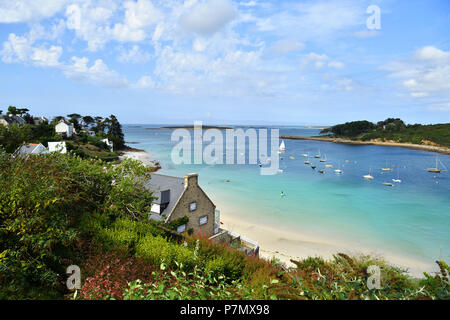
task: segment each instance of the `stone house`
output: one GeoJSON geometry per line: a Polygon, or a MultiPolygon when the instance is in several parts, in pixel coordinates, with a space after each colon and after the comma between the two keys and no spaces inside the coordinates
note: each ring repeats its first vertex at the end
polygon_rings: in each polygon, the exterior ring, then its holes
{"type": "Polygon", "coordinates": [[[209,237],[213,236],[218,230],[216,215],[216,206],[198,184],[198,174],[186,174],[184,178],[169,176],[155,173],[151,173],[151,179],[146,182],[146,186],[149,190],[153,191],[153,195],[158,198],[152,204],[150,215],[150,219],[162,221],[166,224],[185,217],[189,218],[188,222],[177,227],[177,232],[182,233],[186,231],[191,231],[196,234],[200,234],[209,237]]]}

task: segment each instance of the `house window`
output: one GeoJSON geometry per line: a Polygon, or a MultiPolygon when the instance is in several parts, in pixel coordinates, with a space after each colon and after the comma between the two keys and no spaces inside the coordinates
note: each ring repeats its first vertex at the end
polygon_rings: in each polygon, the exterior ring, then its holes
{"type": "Polygon", "coordinates": [[[189,209],[191,212],[196,210],[197,206],[197,203],[196,202],[192,202],[191,204],[190,202],[189,209]]]}
{"type": "Polygon", "coordinates": [[[200,217],[199,222],[200,227],[201,225],[205,225],[206,224],[208,220],[208,216],[202,216],[204,217],[200,217]]]}
{"type": "Polygon", "coordinates": [[[178,234],[179,233],[183,233],[186,229],[186,224],[182,224],[184,225],[180,225],[177,229],[178,234]]]}

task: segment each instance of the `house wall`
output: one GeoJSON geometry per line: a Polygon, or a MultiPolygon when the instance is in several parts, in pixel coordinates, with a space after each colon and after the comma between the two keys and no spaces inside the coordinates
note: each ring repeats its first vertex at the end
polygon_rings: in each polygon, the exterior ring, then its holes
{"type": "Polygon", "coordinates": [[[166,222],[168,223],[172,221],[176,220],[185,216],[189,216],[189,221],[186,227],[186,230],[193,229],[194,233],[201,234],[209,237],[213,235],[214,231],[214,224],[215,206],[198,185],[198,174],[185,175],[185,189],[177,204],[168,218],[166,222]],[[204,216],[208,216],[208,220],[206,224],[201,226],[199,224],[199,219],[204,216]],[[189,209],[191,202],[197,202],[197,206],[196,210],[191,212],[189,209]]]}
{"type": "Polygon", "coordinates": [[[58,123],[55,127],[55,131],[58,133],[65,133],[67,137],[71,137],[73,134],[73,126],[70,126],[62,122],[63,123],[58,123]]]}

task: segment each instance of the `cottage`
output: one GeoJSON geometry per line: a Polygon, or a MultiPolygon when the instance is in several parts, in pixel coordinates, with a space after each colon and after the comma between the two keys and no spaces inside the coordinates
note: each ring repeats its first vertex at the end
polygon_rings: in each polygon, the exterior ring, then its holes
{"type": "Polygon", "coordinates": [[[47,150],[44,145],[40,144],[30,143],[25,143],[17,149],[14,153],[15,156],[24,156],[30,154],[36,154],[47,153],[47,150]]]}
{"type": "Polygon", "coordinates": [[[195,233],[204,235],[210,237],[218,230],[215,217],[215,205],[198,184],[198,174],[187,174],[182,178],[153,173],[151,173],[151,179],[146,182],[146,187],[153,192],[157,198],[152,204],[150,215],[150,219],[163,221],[167,224],[173,221],[178,220],[184,217],[188,217],[189,221],[185,224],[178,226],[177,231],[180,233],[191,230],[195,233]]]}
{"type": "Polygon", "coordinates": [[[63,137],[68,138],[72,137],[74,132],[74,128],[72,124],[66,120],[63,119],[59,121],[59,122],[55,127],[55,129],[56,133],[61,134],[63,137]]]}
{"type": "Polygon", "coordinates": [[[110,139],[105,138],[105,139],[100,140],[105,143],[108,147],[111,153],[112,151],[113,153],[113,141],[108,140],[110,139]]]}
{"type": "Polygon", "coordinates": [[[20,125],[25,124],[26,121],[21,117],[20,116],[12,115],[6,115],[4,116],[0,116],[0,124],[3,125],[7,126],[13,123],[16,123],[20,125]]]}
{"type": "Polygon", "coordinates": [[[48,142],[48,151],[51,152],[56,152],[64,154],[68,153],[67,152],[66,142],[64,141],[61,141],[57,142],[48,142]]]}

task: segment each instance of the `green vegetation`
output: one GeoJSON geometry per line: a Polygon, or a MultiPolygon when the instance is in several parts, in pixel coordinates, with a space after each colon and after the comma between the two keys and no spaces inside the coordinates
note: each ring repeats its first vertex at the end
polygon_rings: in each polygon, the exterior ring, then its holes
{"type": "MultiPolygon", "coordinates": [[[[67,115],[68,122],[72,123],[77,133],[72,137],[66,140],[68,150],[83,158],[97,158],[106,161],[111,161],[118,160],[119,152],[111,152],[108,146],[101,140],[106,138],[113,142],[114,150],[121,150],[126,148],[121,125],[113,114],[106,118],[100,117],[83,116],[76,113],[67,115]],[[90,130],[96,134],[92,137],[88,132],[90,130]]],[[[18,147],[24,143],[41,143],[47,147],[49,141],[62,141],[63,137],[55,132],[55,127],[60,120],[67,119],[62,116],[55,117],[50,123],[44,122],[37,124],[34,123],[34,117],[29,114],[29,109],[25,108],[21,109],[11,105],[8,109],[7,115],[13,115],[22,116],[26,123],[22,125],[21,124],[13,123],[7,126],[0,125],[0,147],[12,154],[18,147]]]]}
{"type": "Polygon", "coordinates": [[[142,184],[149,176],[148,169],[136,161],[128,159],[121,163],[110,163],[92,159],[84,159],[68,154],[31,155],[27,158],[11,159],[9,154],[0,151],[0,299],[59,299],[229,299],[449,299],[450,285],[448,280],[450,269],[443,261],[439,262],[440,274],[428,275],[422,280],[410,278],[404,271],[369,257],[349,257],[339,253],[330,262],[316,257],[296,262],[297,268],[286,268],[275,260],[269,261],[249,256],[226,245],[212,242],[204,238],[186,234],[180,235],[162,226],[160,222],[149,221],[147,215],[153,196],[142,184]],[[81,267],[82,287],[75,294],[67,290],[65,269],[73,263],[81,267]],[[369,265],[378,265],[381,271],[381,289],[368,290],[369,265]]]}
{"type": "Polygon", "coordinates": [[[426,144],[435,144],[446,147],[450,147],[450,123],[445,124],[425,125],[418,124],[406,125],[401,119],[395,118],[389,118],[376,124],[366,121],[355,121],[337,125],[330,128],[325,129],[320,133],[329,133],[334,137],[339,137],[365,141],[378,139],[381,141],[393,141],[403,143],[426,144]]]}

